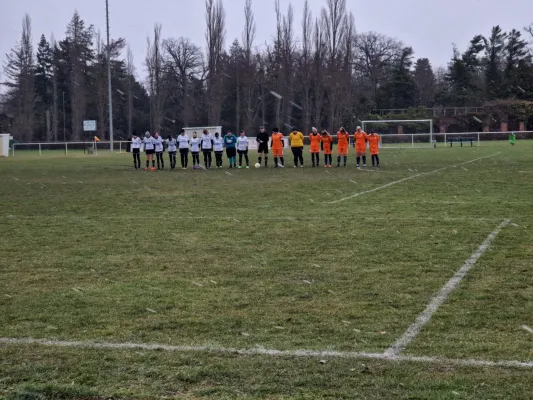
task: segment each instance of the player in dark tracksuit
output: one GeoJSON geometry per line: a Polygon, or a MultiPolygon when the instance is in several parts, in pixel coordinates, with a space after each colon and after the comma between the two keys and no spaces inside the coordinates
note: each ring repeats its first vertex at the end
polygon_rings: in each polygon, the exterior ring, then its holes
{"type": "Polygon", "coordinates": [[[262,125],[260,128],[259,134],[258,132],[256,139],[258,146],[258,163],[261,164],[263,155],[264,157],[264,164],[266,168],[268,164],[268,155],[269,151],[268,146],[269,138],[268,131],[267,133],[262,125]]]}

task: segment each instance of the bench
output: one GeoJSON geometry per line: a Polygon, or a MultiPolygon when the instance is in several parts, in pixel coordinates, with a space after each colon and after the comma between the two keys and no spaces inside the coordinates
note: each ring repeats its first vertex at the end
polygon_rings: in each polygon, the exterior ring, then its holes
{"type": "Polygon", "coordinates": [[[453,147],[453,143],[460,143],[461,147],[463,147],[463,143],[466,143],[470,142],[471,146],[472,147],[475,139],[472,137],[459,137],[457,138],[450,138],[446,141],[450,144],[450,147],[453,147]]]}

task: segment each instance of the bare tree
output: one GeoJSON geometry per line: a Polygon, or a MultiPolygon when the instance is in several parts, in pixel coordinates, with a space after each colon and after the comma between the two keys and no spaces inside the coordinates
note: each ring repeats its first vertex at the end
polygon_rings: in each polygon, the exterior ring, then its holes
{"type": "Polygon", "coordinates": [[[245,6],[244,10],[245,20],[245,25],[244,30],[242,34],[242,41],[246,60],[250,60],[252,56],[252,48],[255,37],[256,29],[255,21],[253,12],[252,7],[252,0],[245,0],[245,6]]]}
{"type": "Polygon", "coordinates": [[[433,106],[443,106],[443,103],[439,104],[438,99],[439,101],[437,94],[447,92],[449,88],[449,83],[447,79],[447,75],[448,73],[447,68],[441,66],[435,69],[435,91],[436,97],[435,95],[436,104],[433,106]]]}
{"type": "Polygon", "coordinates": [[[207,52],[207,93],[208,115],[208,124],[219,124],[220,120],[222,102],[221,89],[222,55],[225,36],[225,13],[222,0],[206,0],[206,10],[205,15],[207,28],[206,32],[207,52]]]}
{"type": "Polygon", "coordinates": [[[275,45],[276,53],[276,57],[277,59],[281,59],[282,40],[283,29],[282,31],[282,14],[281,12],[279,0],[275,0],[275,4],[276,24],[276,37],[274,45],[275,45]]]}
{"type": "Polygon", "coordinates": [[[322,9],[322,16],[324,23],[326,41],[328,45],[329,59],[330,65],[334,67],[338,61],[339,57],[338,56],[339,48],[343,42],[346,31],[346,23],[345,19],[346,15],[346,0],[327,0],[327,9],[322,9]]]}
{"type": "Polygon", "coordinates": [[[187,38],[181,37],[177,39],[166,39],[163,43],[167,56],[167,64],[178,82],[178,88],[179,90],[178,97],[181,101],[182,106],[181,111],[181,119],[187,127],[192,117],[192,110],[190,98],[190,87],[191,79],[198,76],[201,72],[201,68],[203,63],[203,57],[200,48],[194,44],[187,38]]]}
{"type": "Polygon", "coordinates": [[[315,94],[314,97],[314,111],[313,115],[314,125],[318,126],[322,126],[322,115],[324,106],[325,88],[324,77],[325,71],[325,67],[324,65],[326,56],[327,46],[324,37],[324,27],[321,21],[317,18],[315,22],[313,45],[313,69],[312,80],[315,94]]]}
{"type": "Polygon", "coordinates": [[[54,35],[52,35],[50,41],[53,56],[52,67],[52,131],[52,140],[57,141],[58,137],[59,122],[58,111],[58,75],[59,61],[57,58],[58,51],[57,44],[55,40],[54,35]]]}
{"type": "MultiPolygon", "coordinates": [[[[272,77],[277,84],[276,88],[279,96],[280,89],[284,86],[279,84],[282,73],[281,61],[283,57],[282,54],[283,45],[282,41],[283,37],[282,16],[279,0],[275,0],[276,28],[276,35],[274,43],[274,54],[271,54],[271,63],[272,67],[271,71],[272,77]]],[[[276,118],[275,125],[281,129],[281,106],[283,97],[276,96],[276,118]]]]}
{"type": "Polygon", "coordinates": [[[355,51],[356,37],[355,18],[351,11],[346,17],[344,22],[345,26],[345,30],[342,45],[342,58],[339,71],[339,79],[341,83],[340,91],[339,104],[335,111],[334,117],[336,122],[340,124],[343,120],[346,121],[351,120],[355,113],[356,100],[358,97],[355,92],[354,77],[353,73],[355,60],[355,51]]]}
{"type": "Polygon", "coordinates": [[[305,0],[303,12],[302,25],[302,45],[300,63],[300,68],[303,96],[303,105],[302,103],[303,111],[303,128],[306,132],[310,132],[311,110],[311,61],[312,41],[313,27],[312,14],[309,5],[308,0],[305,0]]]}
{"type": "MultiPolygon", "coordinates": [[[[245,3],[244,13],[245,17],[245,26],[242,35],[242,39],[244,54],[244,60],[242,81],[245,122],[244,123],[244,128],[249,131],[252,127],[253,121],[257,112],[257,102],[253,100],[257,98],[256,87],[255,83],[256,75],[256,69],[254,62],[252,51],[253,44],[255,37],[256,27],[252,7],[252,0],[246,0],[245,3]]],[[[238,92],[240,90],[238,86],[237,88],[238,92]]]]}
{"type": "Polygon", "coordinates": [[[287,122],[284,124],[294,125],[292,119],[292,108],[294,104],[294,90],[293,86],[294,80],[294,70],[295,46],[296,45],[293,32],[293,23],[294,15],[292,5],[289,4],[286,15],[283,16],[281,49],[282,49],[281,55],[282,71],[282,79],[278,82],[282,87],[278,89],[284,97],[282,119],[287,122]]]}
{"type": "Polygon", "coordinates": [[[378,88],[386,82],[390,68],[393,62],[397,57],[403,47],[402,43],[395,39],[375,32],[369,32],[358,35],[357,40],[357,57],[358,63],[355,65],[358,71],[362,76],[364,82],[368,82],[371,98],[375,103],[378,99],[377,96],[378,88]]]}
{"type": "Polygon", "coordinates": [[[148,81],[150,100],[150,111],[151,109],[150,128],[151,131],[159,130],[162,124],[163,118],[163,109],[165,101],[166,91],[162,83],[163,77],[163,60],[161,40],[161,32],[162,28],[161,24],[156,24],[154,28],[154,33],[153,40],[147,37],[147,55],[145,60],[148,71],[148,81]]]}
{"type": "Polygon", "coordinates": [[[344,42],[348,24],[346,14],[346,0],[327,0],[327,9],[323,9],[321,17],[327,46],[328,57],[327,76],[326,83],[328,90],[328,103],[329,107],[328,118],[328,123],[331,129],[337,129],[339,121],[338,110],[344,103],[341,97],[344,87],[347,83],[342,77],[343,73],[341,69],[342,55],[342,46],[344,42]]]}
{"type": "Polygon", "coordinates": [[[20,40],[7,56],[7,60],[4,67],[6,78],[5,84],[7,88],[6,96],[8,100],[8,106],[16,116],[13,125],[13,133],[20,140],[31,140],[33,131],[34,109],[34,98],[33,94],[34,84],[34,56],[32,42],[31,19],[27,13],[22,22],[22,32],[20,40]]]}
{"type": "Polygon", "coordinates": [[[281,123],[292,125],[292,111],[294,96],[294,91],[293,87],[294,81],[294,62],[296,46],[293,31],[293,20],[294,18],[292,5],[289,4],[286,15],[282,15],[280,7],[279,0],[275,0],[276,26],[276,36],[275,36],[273,57],[270,63],[272,67],[270,73],[276,93],[276,125],[282,128],[281,123]]]}
{"type": "Polygon", "coordinates": [[[130,47],[128,45],[127,50],[126,62],[127,84],[127,100],[128,114],[127,118],[128,126],[128,138],[132,137],[133,129],[133,95],[132,86],[134,78],[134,73],[135,71],[133,54],[130,47]]]}

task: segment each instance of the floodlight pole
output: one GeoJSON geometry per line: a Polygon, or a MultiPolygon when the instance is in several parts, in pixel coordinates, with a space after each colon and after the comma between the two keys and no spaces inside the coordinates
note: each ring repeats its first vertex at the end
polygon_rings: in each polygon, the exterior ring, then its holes
{"type": "Polygon", "coordinates": [[[64,90],[62,94],[63,104],[63,137],[65,143],[66,141],[66,117],[65,98],[65,93],[64,90]]]}
{"type": "Polygon", "coordinates": [[[109,116],[109,130],[110,150],[112,153],[113,149],[113,117],[112,94],[111,69],[110,37],[109,26],[109,0],[106,0],[106,16],[107,38],[107,53],[108,75],[108,94],[109,116]]]}

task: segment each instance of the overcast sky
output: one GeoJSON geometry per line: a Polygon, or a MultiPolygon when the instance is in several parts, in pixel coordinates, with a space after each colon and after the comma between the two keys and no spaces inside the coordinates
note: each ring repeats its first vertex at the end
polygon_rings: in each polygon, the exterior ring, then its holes
{"type": "MultiPolygon", "coordinates": [[[[446,65],[452,54],[452,43],[456,43],[462,50],[476,33],[488,35],[492,26],[500,24],[504,30],[521,29],[533,22],[533,0],[347,0],[347,8],[355,14],[357,32],[375,31],[395,37],[414,48],[416,57],[428,57],[434,67],[446,65]]],[[[142,62],[146,48],[146,37],[151,33],[154,23],[161,23],[163,27],[163,37],[173,37],[186,36],[205,49],[205,38],[204,0],[110,0],[111,37],[124,37],[132,48],[138,69],[136,74],[144,77],[145,73],[142,62]]],[[[105,33],[105,0],[0,0],[0,61],[5,61],[5,55],[20,37],[22,18],[26,12],[31,15],[34,41],[36,43],[43,32],[49,38],[53,32],[57,40],[63,38],[66,26],[76,8],[85,21],[105,33]]],[[[274,0],[253,0],[253,8],[257,25],[256,45],[271,39],[275,29],[274,0]]],[[[243,7],[245,0],[224,0],[227,32],[226,47],[236,38],[240,39],[243,25],[243,7]]],[[[299,35],[301,28],[301,18],[304,0],[279,0],[284,11],[291,2],[295,12],[295,33],[299,35]]],[[[326,0],[309,0],[314,17],[318,15],[326,0]]]]}

